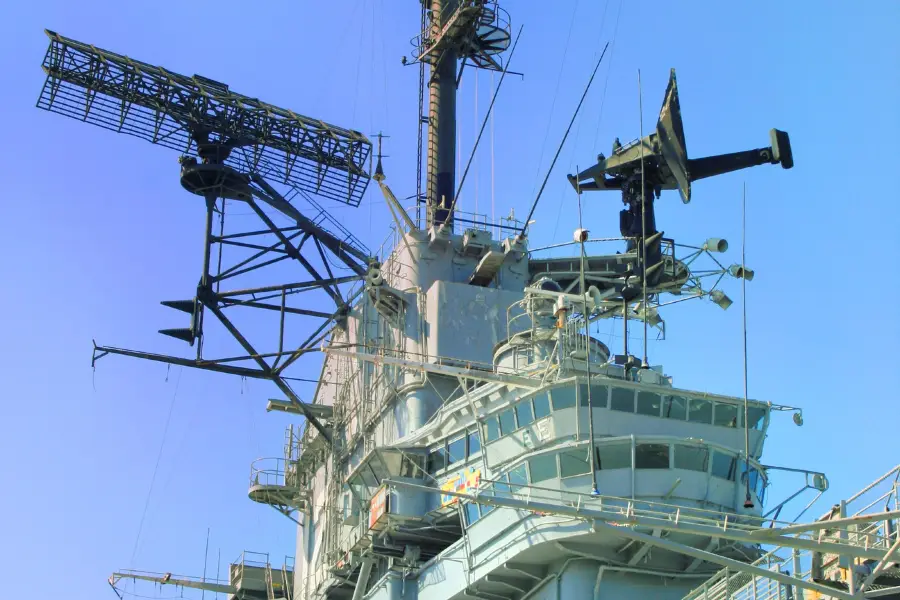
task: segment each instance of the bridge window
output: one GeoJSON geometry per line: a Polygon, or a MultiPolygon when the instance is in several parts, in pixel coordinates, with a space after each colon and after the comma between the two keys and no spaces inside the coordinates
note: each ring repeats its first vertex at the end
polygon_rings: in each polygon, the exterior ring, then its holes
{"type": "Polygon", "coordinates": [[[512,493],[520,492],[522,486],[528,485],[528,478],[525,465],[520,465],[517,467],[509,471],[508,476],[508,480],[510,484],[512,493]]]}
{"type": "Polygon", "coordinates": [[[515,416],[513,411],[511,408],[503,411],[499,414],[500,430],[501,435],[506,435],[513,432],[516,428],[515,421],[515,416]]]}
{"type": "Polygon", "coordinates": [[[554,388],[551,392],[552,405],[554,410],[566,409],[575,407],[576,401],[576,393],[574,387],[561,387],[557,388],[554,388]]]}
{"type": "Polygon", "coordinates": [[[607,470],[625,468],[631,468],[631,446],[630,442],[618,442],[599,445],[596,447],[598,470],[607,470]]]}
{"type": "Polygon", "coordinates": [[[590,391],[590,402],[593,408],[607,408],[608,402],[608,387],[600,385],[591,385],[590,388],[584,384],[580,384],[578,388],[580,406],[588,406],[588,396],[590,391]]]}
{"type": "Polygon", "coordinates": [[[550,415],[550,403],[548,394],[545,392],[537,395],[533,398],[534,416],[536,420],[550,415]]]}
{"type": "Polygon", "coordinates": [[[533,422],[534,416],[531,401],[527,400],[516,405],[515,409],[518,427],[523,427],[533,422]]]}
{"type": "Polygon", "coordinates": [[[706,473],[708,467],[709,453],[708,449],[704,447],[689,445],[675,445],[674,464],[674,468],[692,470],[706,473]]]}
{"type": "Polygon", "coordinates": [[[433,474],[443,469],[446,465],[446,449],[442,446],[431,451],[428,456],[428,473],[433,474]]]}
{"type": "Polygon", "coordinates": [[[416,478],[423,479],[423,470],[424,456],[404,453],[402,459],[400,470],[400,476],[405,477],[416,478]]]}
{"type": "Polygon", "coordinates": [[[652,416],[660,416],[662,403],[660,396],[651,392],[639,391],[637,398],[637,413],[640,414],[652,416]]]}
{"type": "Polygon", "coordinates": [[[751,429],[760,430],[763,428],[766,414],[766,409],[761,407],[749,406],[748,409],[748,424],[751,429]]]}
{"type": "Polygon", "coordinates": [[[711,424],[713,413],[712,404],[710,401],[699,399],[691,399],[689,403],[689,409],[688,420],[696,423],[711,424]]]}
{"type": "Polygon", "coordinates": [[[640,469],[669,469],[669,444],[637,444],[635,454],[635,468],[640,469]]]}
{"type": "Polygon", "coordinates": [[[588,459],[587,449],[582,449],[559,453],[560,478],[571,477],[586,474],[590,472],[590,467],[588,459]]]}
{"type": "Polygon", "coordinates": [[[530,475],[530,480],[532,484],[537,483],[557,477],[557,472],[556,455],[551,454],[536,457],[528,460],[530,475]]]}
{"type": "Polygon", "coordinates": [[[714,420],[714,425],[736,428],[738,425],[738,407],[732,404],[716,403],[715,405],[714,420]]]}
{"type": "Polygon", "coordinates": [[[663,409],[663,417],[679,420],[686,420],[687,416],[687,401],[685,398],[676,396],[666,397],[663,409]]]}
{"type": "Polygon", "coordinates": [[[613,388],[612,390],[610,408],[613,410],[633,413],[635,409],[634,405],[635,401],[635,395],[634,390],[626,388],[613,388]]]}
{"type": "Polygon", "coordinates": [[[481,450],[481,441],[477,429],[473,430],[470,430],[467,435],[468,453],[467,455],[471,457],[480,454],[481,450]]]}
{"type": "Polygon", "coordinates": [[[478,508],[477,504],[470,502],[463,504],[466,517],[467,526],[470,526],[477,522],[480,517],[478,508]]]}
{"type": "Polygon", "coordinates": [[[726,454],[715,450],[713,453],[711,474],[716,477],[732,481],[735,481],[736,469],[736,457],[732,455],[726,454]]]}
{"type": "Polygon", "coordinates": [[[457,462],[464,461],[466,457],[466,439],[464,435],[448,443],[447,464],[451,465],[457,462]]]}
{"type": "Polygon", "coordinates": [[[486,438],[487,442],[494,441],[500,437],[500,431],[499,422],[496,417],[491,417],[486,420],[486,438]]]}
{"type": "Polygon", "coordinates": [[[747,467],[745,461],[741,461],[741,482],[745,484],[747,483],[749,477],[750,488],[755,492],[758,498],[762,500],[766,482],[764,476],[754,466],[750,466],[748,475],[747,467]]]}

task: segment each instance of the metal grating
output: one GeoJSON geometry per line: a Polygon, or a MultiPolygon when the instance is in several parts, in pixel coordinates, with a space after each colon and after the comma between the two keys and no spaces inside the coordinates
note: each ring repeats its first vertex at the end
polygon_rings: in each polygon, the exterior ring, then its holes
{"type": "Polygon", "coordinates": [[[46,31],[51,42],[42,65],[47,78],[37,103],[38,107],[186,153],[196,153],[196,135],[214,142],[227,142],[235,147],[225,163],[241,172],[253,172],[295,188],[357,207],[370,181],[365,166],[372,149],[371,143],[362,133],[333,126],[230,91],[226,85],[198,76],[188,77],[46,31]]]}

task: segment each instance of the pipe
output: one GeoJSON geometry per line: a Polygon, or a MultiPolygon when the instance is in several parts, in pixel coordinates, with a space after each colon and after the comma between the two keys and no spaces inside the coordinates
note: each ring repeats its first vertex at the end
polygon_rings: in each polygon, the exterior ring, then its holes
{"type": "Polygon", "coordinates": [[[363,560],[360,571],[353,594],[352,600],[361,600],[365,594],[366,589],[373,563],[374,562],[371,556],[366,556],[363,560]]]}

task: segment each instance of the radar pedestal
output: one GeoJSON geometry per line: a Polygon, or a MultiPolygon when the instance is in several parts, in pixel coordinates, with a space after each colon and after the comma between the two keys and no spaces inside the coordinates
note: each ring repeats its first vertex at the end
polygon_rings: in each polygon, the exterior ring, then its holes
{"type": "Polygon", "coordinates": [[[688,159],[675,74],[672,68],[669,82],[655,132],[623,146],[616,138],[609,158],[600,153],[595,165],[577,174],[568,176],[570,183],[579,191],[620,191],[624,208],[620,214],[620,233],[628,239],[627,249],[642,252],[644,236],[647,242],[647,258],[641,260],[636,276],[646,271],[648,283],[653,286],[658,275],[653,270],[661,261],[659,242],[661,238],[655,218],[654,200],[659,198],[663,190],[678,190],[684,203],[691,202],[691,182],[701,179],[763,164],[781,164],[784,169],[792,168],[793,160],[789,137],[786,132],[772,129],[770,133],[770,146],[756,149],[695,159],[688,159]]]}

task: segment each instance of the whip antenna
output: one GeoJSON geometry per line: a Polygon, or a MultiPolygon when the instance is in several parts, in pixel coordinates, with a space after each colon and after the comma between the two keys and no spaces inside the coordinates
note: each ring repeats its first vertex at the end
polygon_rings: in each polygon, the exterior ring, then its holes
{"type": "MultiPolygon", "coordinates": [[[[744,504],[745,509],[754,507],[750,492],[750,471],[749,458],[748,385],[747,330],[746,285],[746,277],[741,277],[742,288],[743,334],[743,376],[744,410],[745,456],[746,491],[746,496],[744,504]]],[[[741,265],[742,273],[746,273],[745,257],[746,239],[746,184],[744,181],[742,197],[742,236],[741,265]]]]}

